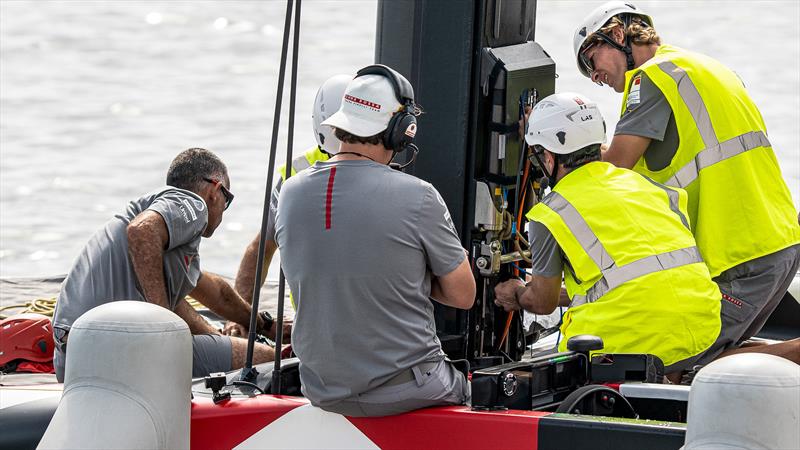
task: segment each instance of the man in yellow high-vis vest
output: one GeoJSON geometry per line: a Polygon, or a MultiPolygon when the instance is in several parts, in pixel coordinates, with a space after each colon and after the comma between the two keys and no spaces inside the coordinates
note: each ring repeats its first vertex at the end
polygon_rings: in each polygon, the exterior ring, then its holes
{"type": "Polygon", "coordinates": [[[523,308],[536,314],[549,314],[557,307],[563,276],[571,306],[563,317],[559,348],[563,351],[569,338],[583,333],[602,337],[606,353],[643,353],[657,355],[665,365],[665,373],[678,380],[683,370],[708,362],[701,359],[718,337],[720,329],[720,293],[701,257],[690,229],[685,190],[663,186],[635,172],[600,161],[600,145],[605,139],[605,124],[595,103],[578,94],[561,92],[543,99],[533,108],[525,138],[534,149],[541,166],[550,179],[552,191],[528,212],[532,262],[531,281],[526,285],[520,280],[510,280],[496,286],[495,303],[507,310],[523,308]]]}
{"type": "MultiPolygon", "coordinates": [[[[316,95],[313,108],[312,118],[314,134],[317,142],[316,146],[294,158],[290,166],[292,176],[313,165],[318,161],[326,161],[338,152],[341,143],[335,136],[331,128],[322,126],[321,123],[337,111],[340,106],[344,91],[353,76],[340,74],[328,78],[320,87],[316,95]]],[[[252,303],[253,286],[255,282],[260,234],[256,234],[254,238],[246,249],[241,261],[235,281],[235,289],[247,302],[252,303]]],[[[277,209],[279,195],[282,185],[286,178],[286,164],[277,169],[279,177],[272,191],[264,255],[263,271],[260,277],[260,285],[264,283],[268,269],[277,247],[275,239],[275,213],[277,209]]],[[[229,322],[224,329],[227,333],[235,335],[243,334],[245,330],[236,324],[229,322]]]]}
{"type": "MultiPolygon", "coordinates": [[[[630,3],[609,2],[592,11],[574,33],[574,50],[580,71],[599,85],[606,85],[623,94],[621,116],[612,141],[602,159],[623,168],[630,168],[660,183],[685,189],[689,196],[689,218],[697,244],[713,278],[722,291],[722,334],[711,352],[728,355],[759,331],[780,302],[800,265],[800,227],[790,193],[784,181],[761,115],[738,76],[728,68],[710,57],[661,43],[650,17],[630,3]]],[[[800,363],[800,339],[758,350],[783,356],[800,363]]]]}

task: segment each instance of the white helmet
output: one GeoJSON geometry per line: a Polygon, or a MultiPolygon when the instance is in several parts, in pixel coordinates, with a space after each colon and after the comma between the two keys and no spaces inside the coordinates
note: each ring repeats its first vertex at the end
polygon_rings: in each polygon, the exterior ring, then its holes
{"type": "Polygon", "coordinates": [[[353,77],[349,75],[343,75],[339,74],[331,77],[324,82],[319,89],[315,98],[312,116],[314,134],[320,149],[331,155],[338,153],[341,142],[335,137],[333,128],[325,126],[321,126],[321,123],[339,110],[344,94],[345,89],[353,77]]]}
{"type": "Polygon", "coordinates": [[[530,145],[538,145],[556,154],[569,154],[590,145],[604,143],[606,139],[606,130],[605,123],[600,112],[595,103],[580,94],[566,92],[551,95],[538,102],[534,107],[529,117],[525,140],[530,145]]]}
{"type": "Polygon", "coordinates": [[[613,17],[619,14],[626,14],[630,16],[637,16],[641,18],[652,27],[653,23],[651,17],[640,10],[632,4],[619,1],[610,1],[594,9],[590,14],[586,16],[581,24],[576,30],[574,34],[573,43],[574,52],[580,72],[586,77],[590,77],[589,70],[581,60],[580,53],[584,43],[591,35],[599,30],[613,17]]]}

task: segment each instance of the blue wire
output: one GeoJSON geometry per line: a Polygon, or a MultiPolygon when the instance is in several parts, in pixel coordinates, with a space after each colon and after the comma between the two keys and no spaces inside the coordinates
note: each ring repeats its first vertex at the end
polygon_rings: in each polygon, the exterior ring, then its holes
{"type": "Polygon", "coordinates": [[[517,269],[521,272],[526,275],[530,275],[530,273],[520,267],[515,263],[512,263],[512,266],[517,269]]]}

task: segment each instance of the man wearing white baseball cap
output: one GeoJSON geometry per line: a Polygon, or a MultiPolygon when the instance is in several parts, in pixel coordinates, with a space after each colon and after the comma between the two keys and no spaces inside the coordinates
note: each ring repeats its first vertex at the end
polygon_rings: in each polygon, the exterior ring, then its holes
{"type": "Polygon", "coordinates": [[[300,359],[300,375],[304,394],[316,407],[351,416],[380,416],[396,414],[428,406],[462,404],[470,399],[468,380],[446,360],[437,336],[430,298],[447,305],[468,310],[474,303],[475,285],[468,262],[444,201],[432,185],[388,166],[396,153],[412,147],[417,125],[413,89],[406,79],[386,66],[374,65],[362,69],[346,88],[340,110],[322,124],[332,127],[341,143],[340,151],[328,161],[319,162],[284,183],[276,218],[276,234],[285,273],[297,305],[292,339],[294,351],[300,359]]]}

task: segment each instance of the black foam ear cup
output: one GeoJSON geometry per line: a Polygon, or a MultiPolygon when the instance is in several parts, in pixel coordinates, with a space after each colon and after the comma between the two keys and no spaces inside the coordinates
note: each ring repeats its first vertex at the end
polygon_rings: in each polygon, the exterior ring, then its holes
{"type": "Polygon", "coordinates": [[[383,142],[385,147],[396,152],[403,152],[409,145],[413,143],[417,129],[417,122],[416,117],[413,113],[413,106],[407,104],[402,111],[397,112],[391,119],[383,136],[383,142]]]}

